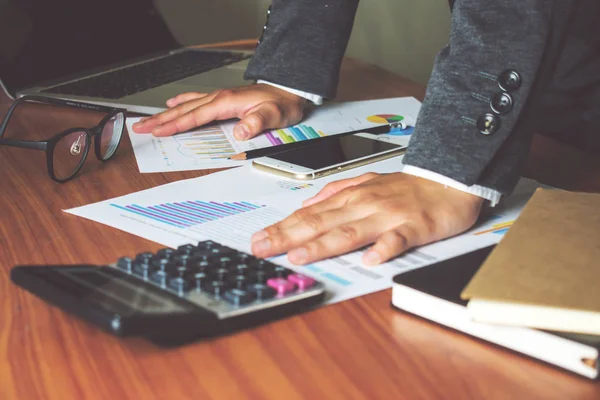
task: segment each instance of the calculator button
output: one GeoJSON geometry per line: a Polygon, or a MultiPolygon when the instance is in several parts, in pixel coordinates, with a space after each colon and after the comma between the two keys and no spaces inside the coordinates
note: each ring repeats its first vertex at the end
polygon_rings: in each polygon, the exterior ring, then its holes
{"type": "Polygon", "coordinates": [[[297,285],[300,290],[305,290],[311,288],[316,282],[315,280],[307,276],[300,274],[291,274],[287,276],[287,280],[297,285]]]}
{"type": "Polygon", "coordinates": [[[267,280],[267,285],[275,290],[280,297],[291,292],[295,290],[296,284],[290,281],[283,278],[272,278],[267,280]]]}
{"type": "Polygon", "coordinates": [[[275,274],[276,277],[281,278],[286,278],[292,271],[284,267],[280,266],[276,266],[273,270],[275,274]]]}
{"type": "Polygon", "coordinates": [[[168,258],[155,258],[152,262],[152,267],[153,265],[154,269],[162,271],[166,271],[168,265],[170,261],[169,262],[168,258]]]}
{"type": "Polygon", "coordinates": [[[250,271],[250,267],[246,264],[237,264],[232,268],[232,272],[239,275],[245,275],[250,271]]]}
{"type": "Polygon", "coordinates": [[[128,273],[132,273],[132,266],[133,260],[129,257],[122,257],[118,259],[117,263],[117,267],[122,270],[128,273]]]}
{"type": "Polygon", "coordinates": [[[214,246],[218,246],[219,245],[215,242],[210,240],[206,240],[206,241],[199,242],[197,246],[195,247],[200,248],[210,248],[214,246]]]}
{"type": "Polygon", "coordinates": [[[151,274],[151,280],[162,287],[166,287],[167,280],[168,276],[166,272],[162,271],[157,271],[151,274]]]}
{"type": "Polygon", "coordinates": [[[177,278],[171,278],[168,283],[168,287],[173,290],[180,295],[182,295],[186,293],[190,290],[191,286],[189,282],[184,279],[180,277],[175,277],[177,278]]]}
{"type": "Polygon", "coordinates": [[[182,265],[187,265],[188,262],[190,258],[190,255],[186,253],[178,253],[171,257],[171,261],[172,261],[177,264],[182,265]]]}
{"type": "Polygon", "coordinates": [[[184,244],[186,245],[182,245],[177,248],[177,252],[180,254],[189,254],[196,248],[194,245],[188,244],[184,244]]]}
{"type": "Polygon", "coordinates": [[[248,283],[248,279],[246,276],[242,275],[236,275],[232,277],[231,276],[230,281],[235,288],[242,289],[246,287],[248,283]]]}
{"type": "Polygon", "coordinates": [[[202,262],[194,263],[190,263],[190,265],[189,266],[192,271],[197,272],[204,272],[202,273],[208,272],[209,268],[209,263],[206,261],[200,261],[202,262]]]}
{"type": "Polygon", "coordinates": [[[181,265],[177,265],[172,268],[168,269],[167,273],[170,276],[181,278],[185,278],[187,274],[188,274],[190,270],[185,266],[181,265]]]}
{"type": "Polygon", "coordinates": [[[136,275],[144,279],[148,279],[149,272],[150,268],[149,264],[145,263],[141,263],[136,261],[133,264],[132,268],[132,272],[136,275]]]}
{"type": "Polygon", "coordinates": [[[156,254],[156,257],[160,259],[167,259],[176,251],[171,248],[162,248],[164,249],[160,249],[156,254]]]}
{"type": "Polygon", "coordinates": [[[272,276],[268,271],[262,270],[255,270],[251,272],[250,278],[254,284],[255,283],[266,284],[267,280],[271,278],[272,278],[272,276]]]}
{"type": "Polygon", "coordinates": [[[195,287],[197,291],[202,291],[205,283],[208,279],[206,274],[203,272],[196,272],[192,277],[194,284],[195,287]]]}
{"type": "Polygon", "coordinates": [[[223,267],[227,267],[232,264],[232,260],[230,257],[226,256],[221,256],[223,257],[219,257],[216,261],[216,263],[223,267]]]}
{"type": "Polygon", "coordinates": [[[253,294],[256,299],[261,300],[266,300],[274,297],[277,292],[271,287],[265,284],[258,283],[254,283],[248,285],[246,289],[253,294]]]}
{"type": "Polygon", "coordinates": [[[204,285],[204,287],[205,291],[215,296],[215,297],[219,297],[228,289],[227,285],[225,281],[215,280],[213,280],[204,285]]]}
{"type": "Polygon", "coordinates": [[[208,261],[211,255],[207,252],[201,252],[195,251],[190,254],[190,258],[189,262],[192,263],[196,263],[206,261],[208,261]]]}
{"type": "Polygon", "coordinates": [[[220,267],[211,271],[212,276],[215,280],[222,281],[226,280],[229,272],[228,268],[220,267]]]}
{"type": "Polygon", "coordinates": [[[255,259],[250,262],[250,264],[253,268],[260,269],[272,269],[273,265],[273,264],[263,259],[255,259]]]}
{"type": "Polygon", "coordinates": [[[154,254],[150,252],[144,252],[137,255],[136,256],[135,261],[146,264],[150,262],[150,261],[154,256],[154,254]]]}
{"type": "Polygon", "coordinates": [[[244,305],[254,300],[252,293],[248,291],[236,288],[225,291],[223,297],[226,301],[236,306],[244,305]]]}

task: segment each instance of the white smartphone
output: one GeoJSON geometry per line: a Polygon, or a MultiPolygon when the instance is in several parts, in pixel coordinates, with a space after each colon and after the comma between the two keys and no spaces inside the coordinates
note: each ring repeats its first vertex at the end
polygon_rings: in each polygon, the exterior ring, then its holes
{"type": "Polygon", "coordinates": [[[407,148],[406,144],[395,143],[390,137],[367,133],[359,133],[350,135],[331,136],[326,140],[318,143],[260,158],[253,161],[253,166],[260,170],[297,180],[311,180],[403,154],[407,148]]]}

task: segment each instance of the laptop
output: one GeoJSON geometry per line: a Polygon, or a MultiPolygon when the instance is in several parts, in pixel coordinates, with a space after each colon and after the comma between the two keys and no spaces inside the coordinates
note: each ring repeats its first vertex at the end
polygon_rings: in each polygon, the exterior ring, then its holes
{"type": "Polygon", "coordinates": [[[165,100],[185,92],[209,92],[217,89],[248,84],[243,75],[252,52],[187,48],[177,41],[152,0],[3,0],[0,4],[0,86],[13,99],[30,93],[125,108],[132,112],[152,114],[166,110],[165,100]]]}

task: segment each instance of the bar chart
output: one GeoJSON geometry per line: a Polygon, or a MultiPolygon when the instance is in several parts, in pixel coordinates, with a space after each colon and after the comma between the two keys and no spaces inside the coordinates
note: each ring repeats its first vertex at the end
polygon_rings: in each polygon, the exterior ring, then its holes
{"type": "Polygon", "coordinates": [[[191,157],[198,160],[205,160],[226,159],[236,153],[222,129],[218,127],[208,127],[191,132],[176,135],[172,137],[176,141],[178,152],[185,156],[191,157]]]}
{"type": "Polygon", "coordinates": [[[308,125],[300,124],[288,128],[265,132],[265,136],[272,145],[278,145],[296,142],[326,136],[322,131],[318,131],[308,125]]]}
{"type": "Polygon", "coordinates": [[[172,226],[180,228],[188,228],[208,222],[222,219],[265,207],[264,205],[259,205],[244,201],[236,202],[194,201],[184,201],[180,202],[165,203],[148,206],[144,206],[137,204],[120,205],[112,202],[109,206],[140,216],[172,226]]]}

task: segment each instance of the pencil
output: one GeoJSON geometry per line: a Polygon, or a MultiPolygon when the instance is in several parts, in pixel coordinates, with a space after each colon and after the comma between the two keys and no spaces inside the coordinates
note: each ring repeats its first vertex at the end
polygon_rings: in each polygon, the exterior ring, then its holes
{"type": "Polygon", "coordinates": [[[407,125],[401,122],[394,122],[384,125],[382,125],[364,129],[346,132],[318,138],[299,141],[287,144],[272,146],[248,151],[236,154],[227,158],[233,160],[248,160],[261,157],[277,154],[282,152],[313,145],[330,140],[334,139],[339,136],[361,133],[382,134],[388,133],[394,128],[406,129],[407,125]]]}

